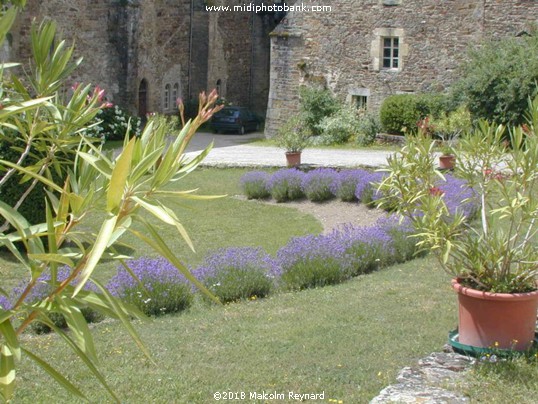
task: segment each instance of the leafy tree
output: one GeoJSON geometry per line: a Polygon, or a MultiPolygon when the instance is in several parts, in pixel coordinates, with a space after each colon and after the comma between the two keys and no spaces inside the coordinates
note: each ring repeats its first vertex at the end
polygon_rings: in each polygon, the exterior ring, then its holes
{"type": "Polygon", "coordinates": [[[452,93],[455,100],[467,104],[474,119],[482,118],[499,124],[518,125],[525,122],[524,114],[527,109],[529,99],[533,99],[537,93],[538,69],[538,60],[535,56],[538,52],[538,32],[533,31],[532,35],[513,38],[494,39],[484,43],[469,52],[469,56],[460,67],[460,79],[453,87],[452,93]]]}
{"type": "MultiPolygon", "coordinates": [[[[16,161],[0,160],[2,168],[0,182],[19,174],[23,175],[22,187],[26,189],[42,184],[47,188],[44,222],[33,225],[12,205],[0,200],[0,215],[10,224],[0,231],[0,246],[7,248],[26,271],[27,285],[16,298],[7,302],[8,292],[0,287],[0,397],[9,402],[14,395],[17,365],[23,355],[33,361],[76,397],[85,399],[84,394],[43,357],[28,349],[20,335],[33,323],[39,322],[51,328],[83,362],[116,401],[120,402],[97,367],[97,355],[91,332],[82,313],[83,309],[88,308],[121,321],[141,350],[150,356],[129,320],[144,317],[137,309],[114,298],[93,276],[101,258],[124,260],[115,247],[127,231],[147,244],[168,260],[192,282],[211,297],[209,292],[194,278],[152,224],[138,213],[144,210],[161,221],[174,227],[192,248],[192,242],[175,214],[166,204],[167,198],[211,198],[196,195],[191,191],[169,191],[166,186],[192,172],[209,152],[210,147],[191,160],[184,158],[185,148],[200,125],[207,121],[218,108],[213,106],[217,98],[216,92],[200,96],[198,116],[186,123],[171,145],[166,141],[170,131],[165,119],[155,116],[149,119],[141,135],[130,139],[126,132],[122,153],[114,157],[106,154],[82,134],[103,105],[103,91],[88,85],[77,85],[65,99],[59,95],[66,86],[65,81],[81,61],[72,62],[72,49],[62,41],[51,47],[56,31],[53,22],[46,22],[32,29],[33,66],[27,79],[23,80],[13,74],[0,80],[0,131],[3,141],[8,139],[7,133],[14,134],[24,143],[11,147],[20,154],[16,161]],[[46,295],[36,302],[27,299],[39,285],[38,278],[45,272],[50,273],[46,295]],[[59,329],[50,317],[62,315],[70,332],[59,329]],[[95,216],[105,218],[96,234],[88,230],[95,216]],[[69,276],[61,281],[58,276],[59,267],[69,267],[69,276]],[[91,280],[100,292],[84,289],[84,285],[91,280]],[[39,157],[38,163],[27,164],[32,153],[39,157]],[[73,164],[64,164],[67,155],[72,156],[73,164]]],[[[24,6],[23,1],[7,4],[0,17],[0,43],[4,38],[16,16],[17,6],[24,6]]],[[[13,67],[5,63],[4,69],[13,67]]]]}

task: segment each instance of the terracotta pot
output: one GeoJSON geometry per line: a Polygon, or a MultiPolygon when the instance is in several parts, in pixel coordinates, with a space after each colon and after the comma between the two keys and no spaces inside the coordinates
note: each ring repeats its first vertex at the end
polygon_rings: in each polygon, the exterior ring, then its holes
{"type": "Polygon", "coordinates": [[[459,318],[458,327],[460,343],[475,347],[488,348],[511,349],[520,351],[527,350],[534,341],[538,307],[538,290],[533,292],[512,294],[484,292],[469,288],[460,284],[456,278],[452,282],[453,289],[458,293],[459,307],[459,318]]]}
{"type": "Polygon", "coordinates": [[[439,168],[442,169],[450,170],[454,168],[455,162],[456,160],[454,155],[442,155],[440,156],[439,157],[439,168]]]}
{"type": "Polygon", "coordinates": [[[286,155],[287,165],[289,167],[296,167],[300,165],[301,163],[301,152],[286,152],[285,155],[286,155]]]}

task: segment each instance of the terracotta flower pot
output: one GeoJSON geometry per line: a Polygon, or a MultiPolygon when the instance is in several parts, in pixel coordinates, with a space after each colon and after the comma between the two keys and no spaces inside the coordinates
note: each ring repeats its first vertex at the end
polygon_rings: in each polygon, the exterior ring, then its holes
{"type": "Polygon", "coordinates": [[[454,155],[442,155],[440,156],[439,157],[439,168],[441,169],[450,170],[454,168],[455,162],[456,160],[454,155]]]}
{"type": "Polygon", "coordinates": [[[460,343],[475,347],[488,348],[511,349],[521,351],[528,349],[533,342],[535,333],[538,307],[538,290],[533,292],[512,294],[484,292],[469,288],[460,284],[456,278],[452,282],[453,289],[458,293],[459,307],[459,318],[458,327],[460,343]]]}
{"type": "Polygon", "coordinates": [[[301,152],[286,152],[285,155],[286,155],[287,165],[289,167],[296,167],[300,165],[301,163],[301,152]]]}

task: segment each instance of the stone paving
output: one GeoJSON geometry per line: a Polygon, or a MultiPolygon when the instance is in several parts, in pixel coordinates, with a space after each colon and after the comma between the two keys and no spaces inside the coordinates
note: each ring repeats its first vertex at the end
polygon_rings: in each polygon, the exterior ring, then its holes
{"type": "MultiPolygon", "coordinates": [[[[259,146],[248,144],[251,140],[264,136],[258,133],[243,135],[230,135],[203,133],[198,133],[193,139],[187,151],[187,156],[191,157],[204,148],[212,141],[214,141],[214,147],[201,165],[210,166],[262,167],[282,167],[287,166],[283,148],[259,146]]],[[[392,152],[373,150],[341,150],[308,148],[302,151],[302,164],[317,167],[378,167],[386,165],[386,159],[392,152]]]]}

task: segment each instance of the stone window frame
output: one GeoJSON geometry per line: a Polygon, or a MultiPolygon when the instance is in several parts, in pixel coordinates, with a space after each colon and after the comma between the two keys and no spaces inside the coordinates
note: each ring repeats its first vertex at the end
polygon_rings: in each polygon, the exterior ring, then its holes
{"type": "Polygon", "coordinates": [[[168,83],[167,83],[164,88],[163,104],[163,108],[166,112],[167,111],[170,109],[170,101],[171,89],[171,85],[168,83]]]}
{"type": "Polygon", "coordinates": [[[171,100],[170,104],[172,109],[177,102],[178,97],[179,99],[180,93],[179,88],[179,84],[177,81],[172,87],[172,93],[171,100]]]}
{"type": "Polygon", "coordinates": [[[371,43],[371,54],[373,69],[375,71],[393,71],[395,72],[400,71],[404,68],[405,58],[408,54],[408,46],[405,39],[405,30],[402,28],[378,28],[373,31],[374,38],[371,43]],[[398,38],[398,67],[383,67],[383,60],[384,42],[386,38],[398,38]]]}
{"type": "Polygon", "coordinates": [[[370,89],[363,87],[355,87],[349,89],[348,94],[347,100],[353,107],[353,108],[365,110],[365,112],[368,108],[369,99],[370,95],[370,89]]]}

